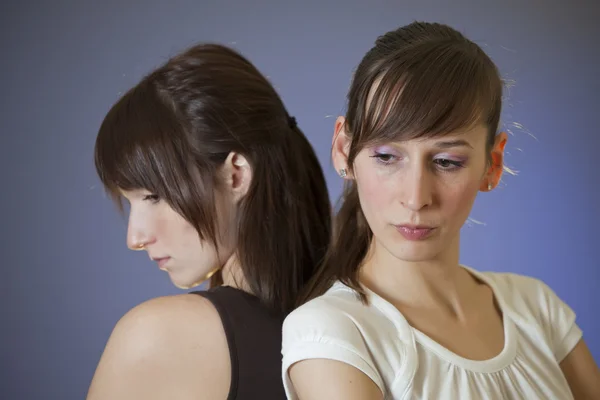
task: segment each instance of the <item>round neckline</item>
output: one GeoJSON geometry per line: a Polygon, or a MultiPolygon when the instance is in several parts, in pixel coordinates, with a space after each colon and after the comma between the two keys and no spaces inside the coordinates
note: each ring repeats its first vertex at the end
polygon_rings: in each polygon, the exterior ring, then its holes
{"type": "Polygon", "coordinates": [[[377,308],[389,317],[393,321],[399,332],[406,332],[407,328],[414,334],[413,345],[415,340],[442,359],[454,365],[473,372],[488,373],[496,372],[506,367],[513,361],[516,356],[517,345],[516,330],[515,325],[507,313],[507,308],[503,298],[499,294],[497,287],[492,280],[489,279],[481,273],[461,264],[460,266],[466,269],[470,274],[490,287],[492,291],[494,299],[497,303],[502,315],[504,334],[504,344],[500,353],[493,357],[485,360],[474,360],[463,357],[453,352],[434,340],[430,337],[416,328],[409,324],[407,320],[399,310],[389,302],[371,290],[363,286],[364,290],[369,294],[370,300],[377,308]]]}

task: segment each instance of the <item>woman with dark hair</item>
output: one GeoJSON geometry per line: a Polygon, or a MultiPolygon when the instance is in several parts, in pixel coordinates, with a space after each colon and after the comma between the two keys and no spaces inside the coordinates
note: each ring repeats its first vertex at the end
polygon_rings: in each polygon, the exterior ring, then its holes
{"type": "Polygon", "coordinates": [[[153,299],[134,308],[117,323],[101,358],[88,394],[88,400],[154,399],[285,399],[281,376],[281,324],[296,302],[299,292],[323,257],[330,241],[331,206],[322,169],[312,148],[270,83],[246,58],[229,48],[211,43],[189,48],[146,76],[111,108],[100,127],[95,148],[95,164],[103,185],[122,208],[123,198],[130,204],[127,243],[132,250],[145,250],[177,287],[189,289],[210,278],[210,290],[153,299]]]}
{"type": "Polygon", "coordinates": [[[483,272],[459,264],[460,230],[468,216],[478,192],[489,192],[497,186],[503,171],[503,154],[508,135],[498,132],[503,85],[496,66],[480,47],[452,28],[441,24],[416,22],[382,35],[357,67],[349,92],[347,114],[336,121],[332,154],[334,164],[346,184],[334,225],[333,242],[324,262],[309,285],[301,306],[286,317],[283,329],[283,378],[289,399],[448,399],[600,399],[600,373],[583,339],[572,309],[540,280],[515,274],[483,272]]]}

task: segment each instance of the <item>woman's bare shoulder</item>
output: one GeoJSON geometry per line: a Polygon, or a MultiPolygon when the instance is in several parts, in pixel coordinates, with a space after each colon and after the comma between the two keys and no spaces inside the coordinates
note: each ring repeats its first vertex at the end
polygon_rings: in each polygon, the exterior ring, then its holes
{"type": "Polygon", "coordinates": [[[108,341],[90,388],[88,399],[155,398],[199,398],[199,393],[208,398],[226,397],[229,388],[230,374],[229,352],[225,335],[219,315],[208,299],[192,294],[181,295],[160,297],[145,302],[135,307],[123,316],[116,325],[108,341]]]}

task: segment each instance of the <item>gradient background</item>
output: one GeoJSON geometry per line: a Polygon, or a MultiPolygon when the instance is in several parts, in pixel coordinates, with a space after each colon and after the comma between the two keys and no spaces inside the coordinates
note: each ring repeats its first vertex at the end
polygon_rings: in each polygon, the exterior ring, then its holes
{"type": "Polygon", "coordinates": [[[596,0],[496,1],[467,0],[443,1],[341,1],[142,1],[107,1],[3,2],[0,8],[0,30],[2,106],[0,110],[0,150],[3,277],[0,281],[0,399],[83,399],[111,328],[128,309],[152,297],[179,292],[144,254],[128,251],[125,245],[126,221],[119,216],[99,186],[92,159],[94,139],[103,116],[119,95],[165,59],[197,41],[219,41],[241,50],[271,79],[315,147],[326,170],[333,200],[339,195],[342,186],[328,159],[334,116],[343,113],[351,72],[379,34],[419,19],[449,23],[483,46],[515,86],[507,94],[503,123],[511,132],[506,163],[519,174],[505,177],[501,188],[479,197],[471,218],[485,224],[469,223],[464,229],[462,261],[476,269],[511,271],[543,278],[575,311],[595,359],[600,363],[600,308],[598,259],[600,184],[598,175],[600,64],[600,7],[596,0]]]}

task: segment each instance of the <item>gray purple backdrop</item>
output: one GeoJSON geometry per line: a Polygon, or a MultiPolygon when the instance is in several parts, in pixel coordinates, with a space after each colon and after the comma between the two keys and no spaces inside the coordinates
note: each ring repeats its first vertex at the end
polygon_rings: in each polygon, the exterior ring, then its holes
{"type": "Polygon", "coordinates": [[[198,41],[216,41],[236,46],[273,80],[289,108],[316,148],[328,175],[332,198],[339,196],[341,185],[328,159],[334,117],[344,111],[346,90],[354,67],[379,34],[417,19],[448,22],[485,47],[514,86],[507,94],[503,123],[511,132],[507,162],[519,175],[505,177],[502,188],[480,197],[471,215],[475,221],[464,228],[462,262],[479,269],[511,271],[541,278],[575,309],[594,357],[600,362],[599,227],[600,223],[599,130],[600,10],[597,1],[483,1],[479,0],[431,1],[322,0],[318,1],[107,1],[3,2],[0,6],[0,34],[1,64],[0,150],[3,276],[0,293],[0,399],[83,399],[98,360],[114,324],[131,307],[151,297],[179,292],[144,254],[128,251],[125,245],[126,224],[103,193],[93,167],[92,153],[96,132],[105,113],[119,95],[167,57],[198,41]]]}

